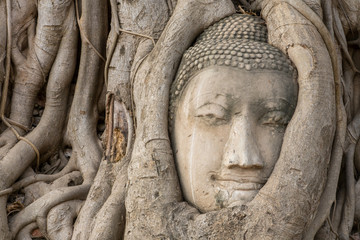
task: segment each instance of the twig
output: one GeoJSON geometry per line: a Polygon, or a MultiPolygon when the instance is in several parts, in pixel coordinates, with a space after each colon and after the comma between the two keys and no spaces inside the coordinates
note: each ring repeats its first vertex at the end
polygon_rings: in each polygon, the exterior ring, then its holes
{"type": "Polygon", "coordinates": [[[154,46],[155,46],[155,41],[153,37],[146,35],[138,33],[133,32],[119,28],[119,31],[133,35],[142,37],[147,38],[151,40],[154,46]]]}
{"type": "Polygon", "coordinates": [[[5,111],[6,100],[5,95],[7,97],[9,81],[10,77],[10,73],[11,55],[12,35],[11,24],[11,2],[10,0],[6,0],[6,4],[7,22],[7,47],[6,60],[5,81],[3,87],[3,91],[2,96],[0,110],[2,116],[5,111]]]}
{"type": "Polygon", "coordinates": [[[108,84],[108,80],[109,66],[112,59],[113,54],[117,44],[118,36],[119,36],[116,32],[115,35],[113,39],[112,39],[113,41],[111,45],[109,50],[110,50],[106,60],[104,72],[104,79],[105,85],[107,88],[108,84]]]}
{"type": "Polygon", "coordinates": [[[247,14],[245,10],[240,6],[242,5],[240,5],[238,6],[241,13],[243,14],[247,14]]]}

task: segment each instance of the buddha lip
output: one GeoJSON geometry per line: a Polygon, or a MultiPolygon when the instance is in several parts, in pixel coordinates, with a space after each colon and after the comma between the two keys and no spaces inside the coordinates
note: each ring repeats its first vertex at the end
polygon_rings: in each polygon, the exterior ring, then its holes
{"type": "Polygon", "coordinates": [[[250,191],[251,190],[259,190],[265,185],[263,184],[250,182],[244,183],[239,183],[235,181],[231,180],[222,180],[224,181],[219,181],[217,182],[220,186],[225,188],[228,189],[230,188],[236,190],[250,191]]]}
{"type": "Polygon", "coordinates": [[[232,188],[235,190],[259,190],[263,187],[267,180],[268,179],[263,179],[256,177],[244,176],[238,177],[240,176],[235,176],[227,175],[223,176],[219,175],[212,175],[213,179],[214,180],[221,186],[227,188],[232,188]]]}

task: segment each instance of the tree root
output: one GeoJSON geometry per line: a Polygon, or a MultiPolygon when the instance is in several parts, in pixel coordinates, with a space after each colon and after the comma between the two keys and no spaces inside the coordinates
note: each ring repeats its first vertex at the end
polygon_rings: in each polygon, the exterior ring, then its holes
{"type": "Polygon", "coordinates": [[[78,168],[82,172],[85,182],[91,183],[96,175],[102,154],[102,150],[98,139],[96,130],[97,118],[97,109],[96,104],[102,89],[104,71],[104,63],[91,45],[95,47],[99,53],[103,54],[105,51],[105,47],[107,32],[107,7],[102,1],[95,0],[90,4],[89,0],[82,4],[83,9],[81,10],[82,14],[79,24],[81,24],[83,29],[82,36],[87,36],[87,38],[92,44],[90,45],[87,40],[82,39],[82,47],[81,51],[79,73],[72,105],[69,116],[69,120],[67,130],[69,136],[73,151],[77,153],[78,158],[77,163],[78,168]],[[90,61],[94,67],[89,69],[87,65],[90,61]],[[98,19],[94,19],[95,15],[98,19]]]}
{"type": "Polygon", "coordinates": [[[91,232],[89,228],[92,224],[96,215],[103,205],[109,196],[112,188],[115,177],[111,174],[112,164],[106,161],[102,161],[100,165],[99,170],[94,180],[83,208],[78,217],[74,227],[73,239],[88,239],[91,232]],[[84,229],[89,229],[85,232],[84,229]]]}
{"type": "Polygon", "coordinates": [[[26,60],[18,71],[19,72],[15,82],[11,104],[11,111],[10,118],[15,121],[25,126],[30,127],[32,113],[36,96],[39,91],[44,84],[47,76],[51,68],[57,54],[63,34],[66,34],[66,29],[72,22],[72,16],[71,12],[72,1],[68,0],[59,2],[52,2],[48,0],[41,0],[38,5],[38,18],[34,40],[29,47],[30,50],[26,60]]]}
{"type": "MultiPolygon", "coordinates": [[[[13,146],[17,143],[18,139],[17,139],[15,134],[12,132],[10,128],[7,129],[1,133],[0,138],[0,159],[3,159],[13,146]]],[[[16,127],[14,127],[14,128],[20,136],[24,135],[26,133],[23,130],[16,127]]]]}
{"type": "Polygon", "coordinates": [[[123,183],[123,179],[121,179],[118,184],[115,184],[112,190],[112,193],[103,204],[93,220],[92,225],[93,227],[89,237],[90,240],[98,240],[96,239],[110,240],[121,239],[124,234],[126,213],[125,204],[125,200],[126,188],[123,183]]]}
{"type": "Polygon", "coordinates": [[[75,170],[77,170],[75,166],[75,160],[70,162],[69,162],[61,172],[54,174],[50,175],[44,174],[38,174],[24,178],[12,185],[12,187],[4,190],[0,192],[0,196],[2,196],[15,192],[32,184],[40,181],[47,182],[52,182],[57,179],[75,170]]]}
{"type": "MultiPolygon", "coordinates": [[[[6,24],[1,24],[0,27],[0,32],[2,33],[0,36],[0,90],[5,79],[5,72],[6,52],[7,32],[6,28],[7,28],[6,24]]],[[[4,23],[8,22],[7,21],[6,7],[6,1],[1,1],[0,4],[0,21],[4,23]]]]}
{"type": "Polygon", "coordinates": [[[339,223],[338,232],[344,239],[348,239],[353,226],[354,217],[355,217],[356,207],[355,198],[356,200],[355,191],[354,164],[354,159],[356,144],[360,136],[360,112],[358,112],[349,124],[348,123],[346,144],[348,145],[347,148],[345,158],[346,156],[345,168],[346,188],[346,193],[344,201],[344,204],[338,205],[337,208],[339,208],[343,211],[341,217],[336,219],[339,223]]]}
{"type": "Polygon", "coordinates": [[[360,220],[360,181],[358,180],[355,186],[356,197],[355,216],[355,220],[358,221],[360,220]]]}
{"type": "MultiPolygon", "coordinates": [[[[39,149],[40,153],[49,152],[53,152],[58,145],[61,139],[61,134],[66,116],[66,104],[68,96],[68,90],[75,68],[76,50],[77,40],[76,29],[72,28],[68,28],[65,39],[61,43],[60,50],[56,58],[53,69],[50,74],[47,90],[46,104],[42,118],[38,126],[30,133],[25,137],[30,141],[39,149]]],[[[9,152],[0,163],[4,178],[8,186],[15,181],[32,162],[35,156],[33,149],[29,147],[27,143],[20,141],[9,152]]]]}
{"type": "Polygon", "coordinates": [[[346,198],[345,203],[343,207],[343,214],[341,219],[341,223],[339,227],[338,234],[344,239],[349,239],[350,234],[353,226],[355,211],[355,188],[354,169],[353,158],[354,160],[355,145],[356,144],[352,143],[347,150],[345,155],[346,159],[345,165],[346,183],[346,198]]]}
{"type": "Polygon", "coordinates": [[[121,161],[117,163],[120,170],[117,172],[116,179],[112,187],[111,194],[102,205],[100,210],[98,210],[96,215],[92,222],[92,230],[89,235],[89,240],[96,240],[100,238],[104,240],[110,240],[121,239],[124,234],[125,226],[125,220],[126,214],[125,203],[127,176],[127,171],[130,158],[131,154],[127,156],[121,161]]]}
{"type": "MultiPolygon", "coordinates": [[[[6,58],[5,75],[5,79],[2,91],[0,110],[0,115],[1,119],[4,119],[5,110],[8,92],[9,83],[10,79],[10,71],[11,57],[12,37],[12,33],[11,12],[11,2],[7,0],[6,3],[7,32],[7,45],[6,58]]],[[[12,137],[10,141],[1,141],[1,136],[3,135],[0,135],[0,143],[3,147],[3,145],[8,145],[15,144],[16,140],[17,139],[14,139],[12,134],[11,137],[12,137]],[[12,144],[7,144],[10,142],[12,144]]],[[[5,150],[5,153],[11,148],[7,146],[5,150]]],[[[2,153],[0,152],[0,154],[4,154],[2,153]]]]}
{"type": "Polygon", "coordinates": [[[342,207],[344,204],[346,200],[346,189],[343,187],[341,187],[338,191],[335,203],[334,204],[334,209],[330,217],[330,222],[335,233],[336,230],[336,234],[339,228],[342,216],[342,207]]]}
{"type": "MultiPolygon", "coordinates": [[[[59,47],[59,51],[55,59],[49,78],[46,97],[46,104],[42,118],[38,126],[30,133],[25,137],[39,149],[40,153],[53,153],[58,146],[62,136],[62,131],[66,117],[67,109],[66,103],[68,96],[69,85],[72,79],[75,68],[77,41],[77,31],[75,23],[75,16],[73,7],[69,7],[67,22],[68,25],[65,31],[59,47]]],[[[0,171],[2,178],[0,182],[0,189],[4,189],[10,187],[15,181],[32,162],[36,156],[34,151],[27,143],[20,141],[12,148],[0,162],[0,171]]],[[[5,229],[7,224],[5,221],[0,220],[0,228],[5,229]]],[[[0,209],[5,209],[6,200],[1,202],[0,209]]]]}
{"type": "MultiPolygon", "coordinates": [[[[77,155],[77,165],[83,176],[84,184],[92,184],[97,173],[102,156],[102,149],[97,134],[96,128],[98,116],[97,102],[103,88],[104,66],[105,62],[99,57],[105,55],[107,31],[107,4],[100,0],[83,0],[81,3],[81,17],[78,22],[81,27],[82,44],[79,71],[74,97],[69,116],[67,132],[73,150],[77,155]],[[90,62],[92,67],[88,68],[90,62]]],[[[83,231],[89,227],[88,221],[92,219],[109,194],[110,189],[106,187],[102,186],[92,190],[77,218],[74,228],[73,238],[86,239],[79,236],[87,236],[87,231],[83,231]],[[95,197],[99,202],[93,201],[95,197]],[[87,211],[90,206],[91,210],[87,211]],[[93,204],[97,205],[94,208],[93,204]]]]}
{"type": "Polygon", "coordinates": [[[0,197],[0,230],[1,236],[2,236],[4,240],[7,239],[12,239],[11,236],[10,231],[9,233],[8,220],[7,216],[6,207],[7,197],[0,197]]]}
{"type": "MultiPolygon", "coordinates": [[[[55,239],[70,240],[72,236],[73,232],[73,224],[74,220],[77,216],[84,202],[80,200],[75,200],[71,201],[65,202],[56,206],[49,211],[47,218],[47,233],[50,239],[55,239]]],[[[46,226],[42,227],[43,231],[46,231],[46,226]]]]}
{"type": "Polygon", "coordinates": [[[332,151],[331,155],[330,166],[328,172],[328,177],[325,189],[321,197],[320,204],[315,218],[312,225],[310,227],[305,233],[304,240],[309,239],[307,240],[313,239],[316,233],[320,228],[330,214],[331,207],[335,201],[336,195],[336,187],[338,183],[341,165],[341,160],[343,155],[342,144],[339,138],[335,138],[335,140],[332,151]]]}
{"type": "Polygon", "coordinates": [[[80,172],[78,171],[73,171],[57,179],[53,182],[51,184],[47,184],[43,182],[38,182],[31,185],[27,187],[22,191],[25,195],[24,205],[26,206],[30,204],[35,201],[42,196],[50,192],[51,191],[61,188],[78,185],[82,184],[83,180],[80,172]]]}
{"type": "Polygon", "coordinates": [[[35,222],[28,224],[28,225],[21,229],[15,239],[16,240],[32,240],[31,233],[33,230],[37,228],[37,226],[36,222],[35,222]]]}
{"type": "Polygon", "coordinates": [[[1,110],[1,117],[4,123],[11,129],[14,134],[10,133],[9,129],[0,136],[0,141],[3,146],[0,153],[3,158],[12,146],[19,140],[23,140],[29,144],[35,151],[39,162],[40,154],[35,145],[30,141],[21,136],[26,132],[13,128],[8,122],[16,123],[21,128],[29,128],[31,121],[32,112],[36,96],[40,89],[43,85],[54,61],[63,35],[68,32],[62,24],[67,25],[71,22],[71,14],[67,14],[71,1],[61,2],[56,8],[46,0],[39,2],[39,19],[37,29],[37,34],[30,34],[35,31],[35,25],[32,20],[35,14],[33,9],[35,5],[33,1],[28,1],[26,7],[22,6],[18,11],[18,15],[14,23],[16,27],[24,25],[24,28],[15,33],[15,39],[18,40],[20,35],[29,27],[28,35],[29,39],[29,49],[27,58],[23,57],[19,50],[15,51],[18,47],[18,42],[14,43],[14,48],[7,53],[13,52],[17,68],[17,74],[11,103],[12,109],[10,116],[13,120],[7,121],[4,115],[5,104],[8,86],[6,80],[3,92],[1,110]],[[30,20],[24,23],[16,24],[19,21],[30,18],[30,20]]]}
{"type": "Polygon", "coordinates": [[[77,186],[62,188],[52,191],[38,199],[27,207],[21,211],[11,219],[10,226],[10,230],[12,234],[13,238],[15,238],[19,231],[25,226],[35,221],[42,221],[42,224],[45,224],[48,212],[54,207],[59,204],[68,201],[76,199],[85,200],[88,192],[90,188],[90,185],[80,185],[77,186]]]}
{"type": "Polygon", "coordinates": [[[341,98],[341,86],[339,61],[337,57],[337,53],[334,40],[320,18],[304,3],[300,1],[285,0],[286,3],[293,7],[299,12],[315,26],[320,34],[326,46],[330,56],[333,70],[335,86],[336,112],[337,120],[334,144],[328,174],[328,178],[324,192],[321,197],[319,208],[315,218],[309,229],[307,229],[305,234],[304,239],[313,239],[316,233],[329,215],[331,207],[336,197],[336,190],[335,186],[337,185],[340,172],[341,162],[345,140],[346,128],[346,115],[341,98]]]}

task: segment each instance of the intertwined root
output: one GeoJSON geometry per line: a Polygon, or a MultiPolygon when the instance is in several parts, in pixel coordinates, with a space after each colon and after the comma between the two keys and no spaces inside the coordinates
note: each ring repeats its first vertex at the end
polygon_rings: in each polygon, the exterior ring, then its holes
{"type": "Polygon", "coordinates": [[[91,8],[91,4],[83,4],[79,24],[82,24],[82,44],[80,64],[74,96],[70,95],[71,85],[75,72],[79,42],[75,6],[73,0],[57,1],[50,0],[30,1],[12,1],[11,7],[13,19],[8,14],[8,19],[12,24],[12,60],[14,64],[12,75],[14,82],[10,89],[12,95],[10,104],[8,120],[10,128],[4,131],[0,136],[0,190],[0,229],[4,236],[29,238],[32,231],[37,228],[43,236],[48,236],[54,239],[70,239],[73,231],[73,220],[79,213],[97,171],[102,153],[97,128],[98,115],[97,110],[97,100],[101,92],[104,63],[98,55],[99,51],[104,54],[107,31],[107,10],[102,1],[96,1],[99,8],[91,8]],[[32,130],[33,109],[40,91],[46,85],[46,102],[40,120],[32,130]],[[60,151],[60,158],[52,162],[51,171],[59,172],[52,175],[42,174],[40,166],[60,151]],[[19,197],[8,203],[8,209],[11,211],[9,229],[5,210],[7,195],[11,193],[19,197]],[[62,144],[68,144],[73,152],[69,161],[62,153],[62,144]],[[94,25],[90,19],[95,16],[100,17],[95,22],[101,25],[94,32],[90,25],[94,25]],[[71,214],[64,216],[64,209],[68,209],[71,214]],[[67,101],[72,98],[71,112],[67,101]],[[101,13],[87,12],[92,9],[101,13]],[[35,173],[31,168],[35,167],[35,173]]]}

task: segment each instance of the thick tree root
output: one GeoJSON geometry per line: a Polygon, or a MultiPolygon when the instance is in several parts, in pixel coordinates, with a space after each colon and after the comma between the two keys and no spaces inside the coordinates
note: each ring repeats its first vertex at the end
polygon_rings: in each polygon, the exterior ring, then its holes
{"type": "Polygon", "coordinates": [[[84,202],[80,200],[72,200],[74,201],[65,202],[56,206],[49,211],[47,218],[47,233],[50,239],[55,239],[70,240],[72,236],[73,232],[73,224],[74,220],[77,216],[84,202]]]}
{"type": "MultiPolygon", "coordinates": [[[[102,149],[98,138],[96,129],[98,117],[97,103],[103,87],[104,67],[105,63],[101,58],[105,53],[107,32],[107,5],[101,0],[81,1],[81,17],[78,22],[81,26],[82,46],[81,51],[79,72],[73,101],[69,117],[67,132],[73,150],[77,155],[77,165],[83,176],[84,184],[92,184],[98,170],[102,155],[102,149]],[[92,67],[88,68],[90,62],[92,67]]],[[[89,227],[89,221],[93,218],[97,211],[101,206],[102,202],[107,198],[106,194],[97,196],[99,188],[92,191],[79,214],[74,227],[73,239],[87,239],[88,231],[83,231],[89,227]],[[93,197],[100,198],[106,197],[103,201],[99,201],[99,203],[93,201],[93,197]],[[87,211],[94,204],[99,207],[95,207],[95,211],[87,211]]]]}
{"type": "Polygon", "coordinates": [[[49,211],[54,207],[59,204],[64,202],[76,199],[85,200],[88,192],[90,188],[90,185],[81,185],[77,186],[57,189],[43,196],[27,207],[22,211],[15,215],[10,224],[10,230],[14,239],[18,233],[22,228],[31,223],[35,221],[40,221],[45,222],[49,211]]]}
{"type": "Polygon", "coordinates": [[[122,239],[123,234],[124,235],[126,210],[125,207],[126,186],[127,178],[127,171],[129,160],[129,156],[126,158],[122,159],[122,162],[118,163],[120,169],[117,173],[116,179],[111,191],[111,194],[106,200],[101,207],[101,208],[97,213],[92,223],[93,228],[89,236],[89,240],[95,240],[99,239],[108,240],[122,239]]]}
{"type": "Polygon", "coordinates": [[[73,17],[71,13],[75,13],[70,10],[73,5],[71,0],[56,2],[48,0],[40,0],[38,6],[38,18],[34,40],[29,47],[29,55],[19,70],[15,83],[11,105],[11,111],[10,118],[15,121],[27,127],[30,127],[32,113],[36,96],[39,91],[44,84],[48,74],[57,55],[61,40],[64,34],[66,34],[68,26],[73,23],[73,17]]]}
{"type": "Polygon", "coordinates": [[[0,192],[0,196],[2,196],[15,192],[32,184],[38,182],[42,181],[45,182],[52,182],[61,177],[73,171],[77,170],[75,164],[75,160],[74,160],[70,162],[58,173],[50,175],[44,174],[37,174],[24,178],[12,185],[12,187],[4,190],[0,192]]]}
{"type": "Polygon", "coordinates": [[[317,212],[317,215],[310,228],[305,231],[304,239],[313,239],[316,233],[329,215],[330,209],[336,195],[336,190],[335,186],[337,185],[341,165],[341,161],[343,153],[342,149],[343,149],[345,139],[346,119],[346,115],[343,104],[341,100],[341,94],[340,71],[336,48],[332,37],[320,18],[304,3],[301,1],[286,0],[281,2],[287,3],[293,7],[298,11],[316,27],[326,45],[330,56],[334,74],[336,101],[336,110],[337,118],[335,140],[331,157],[330,166],[328,176],[327,185],[320,201],[321,203],[317,212]]]}
{"type": "Polygon", "coordinates": [[[104,69],[104,63],[93,48],[94,46],[102,55],[105,51],[105,45],[107,33],[107,7],[102,1],[94,0],[92,4],[88,1],[84,2],[81,17],[79,24],[82,25],[82,35],[86,35],[88,40],[93,44],[90,45],[87,40],[82,39],[82,44],[79,73],[73,101],[71,108],[67,130],[69,136],[73,151],[78,154],[77,165],[84,177],[85,182],[92,182],[98,169],[102,154],[100,143],[97,137],[96,127],[98,118],[96,104],[102,89],[104,69]],[[89,69],[87,65],[90,61],[94,67],[89,69]],[[98,19],[94,19],[95,15],[98,19]],[[98,24],[97,28],[94,24],[98,24]]]}
{"type": "Polygon", "coordinates": [[[28,225],[21,229],[15,239],[16,240],[32,240],[31,233],[33,230],[37,228],[37,226],[36,222],[35,222],[28,224],[28,225]]]}
{"type": "MultiPolygon", "coordinates": [[[[10,119],[18,125],[24,128],[30,128],[33,109],[37,94],[45,83],[48,74],[56,57],[62,37],[68,32],[67,28],[73,21],[70,10],[72,5],[70,0],[55,3],[48,0],[41,0],[38,5],[38,20],[36,28],[36,34],[31,34],[31,30],[35,31],[35,25],[30,23],[24,27],[29,27],[29,47],[27,58],[22,57],[20,50],[17,51],[13,50],[15,60],[17,64],[15,83],[12,97],[10,119]]],[[[0,137],[0,141],[4,147],[0,153],[4,156],[7,152],[17,141],[16,137],[7,130],[0,137]]],[[[29,8],[24,6],[18,11],[20,18],[16,19],[18,21],[34,17],[33,11],[28,11],[35,6],[33,1],[28,1],[29,8]]],[[[16,41],[13,49],[16,49],[18,46],[16,41]]],[[[24,30],[23,30],[15,33],[22,34],[24,30]]],[[[26,132],[22,131],[20,136],[26,132]]],[[[6,85],[3,89],[7,89],[6,85]]],[[[6,98],[6,93],[3,97],[6,98]]],[[[25,23],[21,23],[20,26],[25,23]]]]}
{"type": "Polygon", "coordinates": [[[80,172],[78,171],[73,171],[57,179],[53,182],[51,184],[47,184],[43,182],[38,182],[31,185],[25,188],[24,189],[23,191],[25,195],[25,199],[24,204],[26,206],[30,204],[37,199],[53,190],[70,186],[78,185],[82,184],[82,177],[80,172]]]}
{"type": "MultiPolygon", "coordinates": [[[[68,25],[63,32],[64,36],[59,44],[59,53],[54,57],[55,61],[51,70],[49,78],[49,82],[47,88],[46,106],[41,120],[38,126],[30,133],[25,137],[32,142],[44,157],[48,154],[52,154],[59,145],[62,135],[62,131],[66,117],[67,109],[66,101],[67,102],[69,86],[73,76],[75,68],[77,41],[77,31],[75,23],[74,5],[66,10],[66,24],[68,25]]],[[[10,150],[0,162],[0,170],[2,178],[0,182],[1,190],[10,187],[15,181],[33,161],[36,156],[34,151],[25,141],[20,141],[10,150]]],[[[0,223],[0,229],[6,229],[7,224],[4,220],[8,218],[0,213],[1,218],[0,223]]],[[[6,200],[0,202],[0,211],[5,210],[6,200]]],[[[34,108],[32,104],[31,109],[34,108]]]]}
{"type": "Polygon", "coordinates": [[[97,212],[99,211],[108,197],[110,195],[114,177],[112,176],[111,171],[112,164],[107,164],[106,161],[102,161],[97,175],[96,175],[95,179],[85,203],[82,211],[79,215],[74,227],[76,231],[74,230],[73,239],[88,239],[92,229],[88,226],[92,226],[92,222],[93,222],[97,212]]]}

